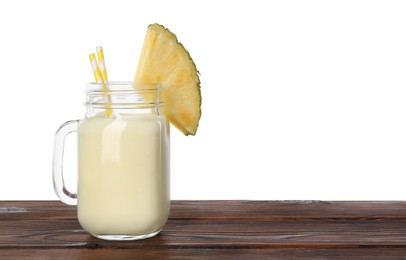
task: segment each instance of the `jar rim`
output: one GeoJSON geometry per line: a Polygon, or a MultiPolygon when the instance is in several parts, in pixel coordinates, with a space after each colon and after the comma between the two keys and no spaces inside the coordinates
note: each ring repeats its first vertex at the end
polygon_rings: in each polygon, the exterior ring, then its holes
{"type": "Polygon", "coordinates": [[[158,83],[136,83],[129,81],[109,81],[108,83],[104,83],[90,82],[87,83],[86,93],[93,92],[123,92],[138,91],[142,92],[147,91],[161,91],[161,85],[158,83]]]}

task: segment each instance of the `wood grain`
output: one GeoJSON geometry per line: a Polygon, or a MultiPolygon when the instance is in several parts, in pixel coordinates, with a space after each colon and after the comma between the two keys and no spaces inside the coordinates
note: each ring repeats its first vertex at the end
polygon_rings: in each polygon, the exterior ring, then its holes
{"type": "Polygon", "coordinates": [[[146,240],[122,242],[103,241],[88,235],[80,226],[76,217],[76,208],[54,201],[2,201],[0,205],[0,259],[120,259],[192,259],[355,259],[406,259],[406,202],[396,201],[344,202],[309,201],[173,201],[170,217],[163,231],[157,236],[146,240]]]}

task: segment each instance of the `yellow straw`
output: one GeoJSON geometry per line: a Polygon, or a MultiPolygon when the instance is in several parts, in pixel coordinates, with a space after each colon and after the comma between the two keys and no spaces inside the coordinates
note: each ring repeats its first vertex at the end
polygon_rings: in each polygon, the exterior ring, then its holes
{"type": "MultiPolygon", "coordinates": [[[[104,82],[102,74],[97,63],[96,57],[94,53],[93,53],[89,55],[89,57],[92,67],[96,83],[103,83],[102,88],[104,91],[108,90],[106,85],[104,84],[107,82],[104,82]]],[[[111,117],[112,113],[111,109],[109,108],[110,106],[110,97],[109,95],[107,96],[108,102],[106,113],[107,117],[111,117]]],[[[107,73],[106,75],[106,80],[107,78],[107,73]]]]}
{"type": "MultiPolygon", "coordinates": [[[[96,57],[94,53],[93,53],[89,55],[89,57],[92,67],[96,83],[104,83],[103,80],[100,70],[97,63],[96,57]]],[[[103,86],[104,88],[104,85],[103,86]]]]}
{"type": "Polygon", "coordinates": [[[96,49],[97,54],[98,64],[101,74],[102,78],[104,83],[107,83],[108,81],[106,68],[105,63],[103,50],[102,46],[97,46],[96,49]]]}

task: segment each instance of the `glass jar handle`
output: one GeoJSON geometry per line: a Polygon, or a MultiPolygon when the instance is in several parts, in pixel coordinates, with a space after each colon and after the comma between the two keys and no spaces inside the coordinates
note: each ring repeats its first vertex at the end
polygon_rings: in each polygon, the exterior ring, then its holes
{"type": "Polygon", "coordinates": [[[77,193],[72,193],[66,189],[64,181],[63,170],[63,159],[65,140],[67,135],[78,130],[79,120],[71,120],[73,121],[68,121],[63,124],[56,132],[54,144],[53,159],[53,179],[54,189],[56,193],[62,202],[69,205],[77,205],[77,193]]]}

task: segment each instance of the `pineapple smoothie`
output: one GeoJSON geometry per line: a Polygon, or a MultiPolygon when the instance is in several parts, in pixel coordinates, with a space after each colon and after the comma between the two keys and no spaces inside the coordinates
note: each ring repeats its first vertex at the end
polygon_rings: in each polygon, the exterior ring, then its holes
{"type": "Polygon", "coordinates": [[[83,228],[95,235],[110,234],[108,235],[145,234],[159,231],[164,225],[168,217],[170,204],[169,189],[169,142],[165,136],[168,130],[168,125],[162,116],[141,115],[112,119],[100,117],[87,118],[80,123],[78,130],[79,173],[78,186],[78,219],[83,228]]]}
{"type": "Polygon", "coordinates": [[[54,189],[61,201],[70,205],[77,205],[78,219],[83,229],[98,238],[115,241],[145,239],[158,234],[167,221],[170,209],[169,124],[175,127],[186,136],[194,136],[198,128],[201,112],[200,78],[196,66],[189,53],[170,30],[159,24],[150,24],[147,30],[133,81],[108,81],[102,46],[98,46],[95,53],[89,55],[95,81],[87,84],[86,93],[86,114],[83,120],[68,120],[57,130],[54,143],[53,172],[54,189]],[[64,184],[63,155],[66,135],[77,131],[78,141],[78,175],[77,194],[70,192],[64,184]]]}

